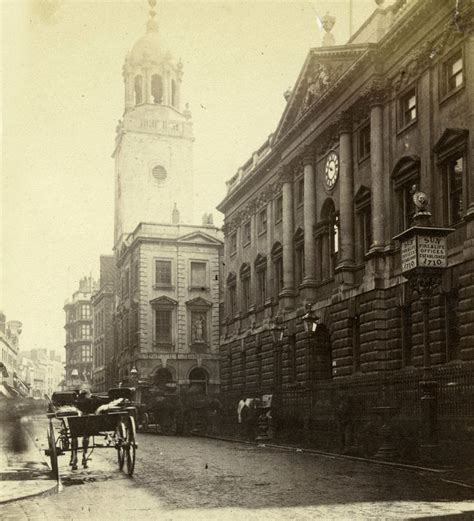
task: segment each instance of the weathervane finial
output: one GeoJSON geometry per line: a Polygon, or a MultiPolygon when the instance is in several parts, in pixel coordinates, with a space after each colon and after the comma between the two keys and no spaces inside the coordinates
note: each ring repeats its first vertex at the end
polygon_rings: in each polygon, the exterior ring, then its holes
{"type": "Polygon", "coordinates": [[[147,31],[157,31],[158,29],[158,25],[155,19],[156,13],[155,6],[156,8],[157,1],[155,0],[148,0],[148,3],[150,7],[150,11],[149,12],[150,18],[147,23],[147,31]]]}

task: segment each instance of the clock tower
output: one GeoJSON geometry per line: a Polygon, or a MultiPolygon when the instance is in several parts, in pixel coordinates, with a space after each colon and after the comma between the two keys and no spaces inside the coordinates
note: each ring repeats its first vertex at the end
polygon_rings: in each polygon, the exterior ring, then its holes
{"type": "Polygon", "coordinates": [[[117,126],[116,144],[113,156],[115,160],[115,208],[114,245],[125,234],[131,233],[140,222],[165,224],[182,222],[188,224],[193,223],[193,170],[192,166],[193,134],[191,114],[187,107],[183,111],[181,104],[181,85],[183,73],[183,63],[175,61],[170,53],[164,49],[158,29],[155,10],[156,0],[148,0],[151,8],[145,35],[138,40],[126,57],[123,69],[125,93],[125,109],[123,118],[117,126]]]}

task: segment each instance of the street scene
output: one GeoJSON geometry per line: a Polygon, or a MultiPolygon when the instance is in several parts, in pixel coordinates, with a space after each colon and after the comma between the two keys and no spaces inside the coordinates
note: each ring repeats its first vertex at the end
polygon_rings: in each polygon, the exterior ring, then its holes
{"type": "Polygon", "coordinates": [[[2,2],[2,208],[0,282],[0,521],[45,520],[208,519],[474,520],[474,30],[473,0],[180,1],[138,0],[115,1],[27,0],[2,2]]]}

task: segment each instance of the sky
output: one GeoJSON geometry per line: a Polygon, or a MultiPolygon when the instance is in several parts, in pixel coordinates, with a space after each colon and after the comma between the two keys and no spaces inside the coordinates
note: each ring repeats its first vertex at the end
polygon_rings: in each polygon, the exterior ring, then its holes
{"type": "MultiPolygon", "coordinates": [[[[63,304],[77,288],[81,277],[91,275],[97,280],[100,254],[112,254],[114,177],[113,152],[116,122],[122,117],[124,106],[122,67],[125,55],[144,32],[149,8],[146,0],[100,1],[63,0],[1,0],[2,41],[1,92],[2,143],[0,219],[0,307],[9,319],[23,322],[20,349],[45,348],[62,352],[65,341],[63,304]]],[[[322,34],[316,18],[328,12],[337,17],[333,32],[338,45],[349,39],[349,10],[351,2],[354,31],[376,7],[374,0],[295,1],[220,0],[211,2],[167,0],[157,4],[160,35],[175,59],[183,59],[182,102],[189,102],[194,124],[194,162],[197,223],[204,212],[213,212],[216,224],[221,225],[222,217],[214,208],[225,197],[225,183],[275,129],[285,106],[283,93],[294,85],[309,49],[321,45],[322,34]]]]}

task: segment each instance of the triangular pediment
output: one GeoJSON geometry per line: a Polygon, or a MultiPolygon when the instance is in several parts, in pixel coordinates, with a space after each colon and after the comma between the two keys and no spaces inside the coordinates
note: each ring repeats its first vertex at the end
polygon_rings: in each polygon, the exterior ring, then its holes
{"type": "Polygon", "coordinates": [[[355,61],[367,50],[367,46],[355,45],[351,46],[337,46],[317,49],[313,49],[309,52],[295,86],[288,99],[287,105],[281,118],[275,134],[276,141],[283,136],[298,120],[329,93],[338,81],[355,61]]]}
{"type": "Polygon", "coordinates": [[[197,231],[185,235],[179,238],[177,242],[190,244],[211,245],[221,245],[223,242],[201,231],[197,231]]]}
{"type": "Polygon", "coordinates": [[[212,306],[212,302],[209,301],[201,297],[199,297],[186,301],[186,306],[191,307],[198,307],[202,308],[205,307],[207,308],[212,306]]]}
{"type": "Polygon", "coordinates": [[[154,307],[173,307],[177,306],[178,302],[175,300],[169,297],[165,296],[160,296],[150,301],[151,306],[154,307]]]}

